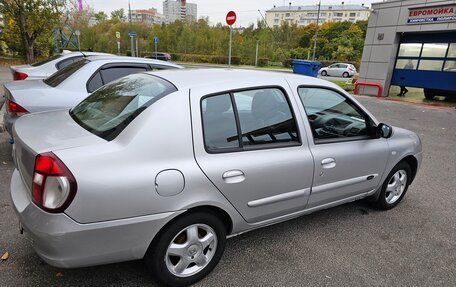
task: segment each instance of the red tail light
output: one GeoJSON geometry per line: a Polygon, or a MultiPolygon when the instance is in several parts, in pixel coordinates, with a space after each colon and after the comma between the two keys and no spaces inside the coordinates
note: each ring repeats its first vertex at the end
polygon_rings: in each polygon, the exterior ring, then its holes
{"type": "Polygon", "coordinates": [[[8,99],[7,100],[6,104],[7,112],[10,113],[15,114],[19,116],[23,115],[24,114],[29,113],[27,110],[18,104],[8,99]]]}
{"type": "Polygon", "coordinates": [[[28,76],[27,74],[20,72],[14,72],[13,75],[13,80],[25,80],[28,76]]]}
{"type": "Polygon", "coordinates": [[[52,153],[44,153],[37,156],[35,160],[35,164],[33,176],[32,191],[32,199],[34,203],[44,210],[53,213],[59,213],[64,211],[71,203],[76,193],[77,187],[76,181],[71,173],[61,160],[52,153]]]}

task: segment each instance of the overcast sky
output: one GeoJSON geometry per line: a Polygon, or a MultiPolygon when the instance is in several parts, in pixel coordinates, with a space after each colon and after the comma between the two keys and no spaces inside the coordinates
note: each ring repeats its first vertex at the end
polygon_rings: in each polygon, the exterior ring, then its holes
{"type": "MultiPolygon", "coordinates": [[[[256,23],[257,19],[261,19],[258,9],[263,13],[274,6],[281,6],[286,5],[290,2],[294,5],[314,5],[318,3],[318,0],[257,0],[188,0],[188,2],[198,4],[197,8],[198,18],[204,16],[208,16],[212,25],[220,22],[225,23],[225,16],[228,11],[232,10],[236,12],[237,18],[236,27],[249,25],[251,23],[256,23]]],[[[88,4],[94,7],[96,11],[104,11],[109,15],[112,10],[123,8],[128,10],[128,0],[83,0],[88,4]]],[[[157,9],[161,14],[163,11],[163,0],[130,0],[131,5],[131,9],[147,9],[152,7],[157,9]]],[[[373,1],[371,0],[344,0],[345,4],[364,4],[368,6],[373,2],[381,2],[382,0],[373,1]]],[[[341,4],[342,1],[326,0],[322,0],[322,5],[335,4],[341,4]]]]}

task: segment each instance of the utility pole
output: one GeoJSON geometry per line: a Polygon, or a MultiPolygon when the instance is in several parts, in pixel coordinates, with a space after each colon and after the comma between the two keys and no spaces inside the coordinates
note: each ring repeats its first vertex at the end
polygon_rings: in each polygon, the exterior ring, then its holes
{"type": "MultiPolygon", "coordinates": [[[[129,13],[129,19],[130,33],[132,29],[132,19],[131,8],[130,1],[128,1],[129,13]]],[[[130,36],[131,42],[131,56],[134,57],[135,57],[134,40],[134,36],[130,36]]]]}
{"type": "Polygon", "coordinates": [[[232,27],[233,26],[229,25],[230,30],[229,39],[229,55],[228,64],[230,68],[231,66],[231,58],[232,42],[232,27]]]}
{"type": "Polygon", "coordinates": [[[257,40],[256,43],[256,51],[255,62],[255,66],[258,66],[258,56],[259,44],[259,40],[257,40]]]}
{"type": "Polygon", "coordinates": [[[317,16],[316,29],[314,41],[313,50],[312,61],[315,61],[316,47],[318,35],[319,25],[320,12],[321,6],[321,0],[319,0],[317,16]]]}

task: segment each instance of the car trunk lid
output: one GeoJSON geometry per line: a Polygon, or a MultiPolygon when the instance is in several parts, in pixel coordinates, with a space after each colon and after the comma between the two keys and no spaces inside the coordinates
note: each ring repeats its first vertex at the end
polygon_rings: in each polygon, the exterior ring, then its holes
{"type": "Polygon", "coordinates": [[[36,156],[41,153],[54,151],[89,145],[103,143],[107,141],[94,135],[79,126],[71,117],[68,110],[57,111],[33,114],[22,117],[17,120],[13,129],[13,135],[14,141],[13,152],[14,162],[21,175],[24,182],[31,191],[32,179],[36,156]]]}

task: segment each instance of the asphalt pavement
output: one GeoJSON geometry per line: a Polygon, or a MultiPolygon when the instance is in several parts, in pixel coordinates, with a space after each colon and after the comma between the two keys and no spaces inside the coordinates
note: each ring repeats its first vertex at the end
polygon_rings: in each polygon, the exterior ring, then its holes
{"type": "MultiPolygon", "coordinates": [[[[423,142],[424,158],[421,169],[402,203],[391,211],[378,211],[362,201],[343,205],[241,235],[228,240],[225,253],[216,269],[196,286],[455,286],[456,278],[456,112],[454,108],[438,108],[391,101],[369,97],[357,97],[379,120],[414,131],[419,134],[423,142]]],[[[8,137],[4,131],[0,136],[0,256],[7,252],[10,258],[0,263],[0,286],[154,286],[153,275],[148,274],[141,261],[137,261],[76,269],[63,269],[51,267],[40,260],[33,250],[27,236],[19,234],[18,222],[11,205],[9,194],[9,181],[14,168],[10,155],[11,147],[7,142],[8,137]]]]}

